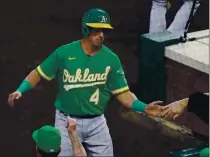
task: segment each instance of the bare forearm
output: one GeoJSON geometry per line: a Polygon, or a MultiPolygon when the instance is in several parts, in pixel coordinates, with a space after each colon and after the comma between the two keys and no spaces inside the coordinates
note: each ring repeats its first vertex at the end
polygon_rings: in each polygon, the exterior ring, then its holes
{"type": "Polygon", "coordinates": [[[28,91],[35,87],[37,86],[35,85],[37,85],[41,78],[37,71],[35,70],[33,70],[33,71],[29,73],[29,74],[20,85],[17,90],[18,91],[21,93],[23,93],[28,91]]]}
{"type": "Polygon", "coordinates": [[[139,112],[145,112],[145,110],[147,106],[148,105],[143,102],[137,99],[137,98],[132,92],[128,91],[126,92],[121,94],[117,96],[118,101],[124,106],[128,108],[132,109],[132,111],[139,112]]]}
{"type": "Polygon", "coordinates": [[[36,70],[32,70],[34,71],[31,71],[25,79],[25,80],[29,81],[30,84],[32,88],[36,87],[36,85],[40,82],[41,78],[37,71],[36,70]]]}
{"type": "Polygon", "coordinates": [[[190,97],[190,98],[185,98],[178,101],[177,102],[184,108],[188,107],[189,105],[188,106],[189,102],[189,100],[191,97],[191,101],[193,96],[193,98],[199,97],[203,97],[204,95],[209,96],[209,93],[204,93],[196,92],[198,93],[193,93],[190,97]]]}
{"type": "Polygon", "coordinates": [[[118,101],[120,101],[122,105],[123,105],[128,108],[129,108],[134,112],[140,112],[145,113],[149,115],[156,116],[160,116],[161,114],[161,109],[160,105],[157,104],[162,103],[162,101],[155,101],[149,104],[147,104],[139,100],[138,99],[132,92],[128,91],[128,92],[123,93],[117,96],[118,101]]]}
{"type": "Polygon", "coordinates": [[[184,98],[186,99],[182,99],[176,102],[178,103],[183,107],[181,108],[186,108],[188,104],[189,98],[184,98]]]}
{"type": "Polygon", "coordinates": [[[135,100],[137,100],[137,98],[132,92],[128,91],[128,92],[123,93],[117,96],[118,101],[123,105],[128,108],[132,108],[132,105],[135,100]]]}
{"type": "Polygon", "coordinates": [[[69,133],[72,145],[73,152],[73,156],[79,156],[79,157],[83,156],[87,156],[86,152],[83,146],[79,140],[76,134],[77,133],[71,133],[70,135],[69,133]]]}

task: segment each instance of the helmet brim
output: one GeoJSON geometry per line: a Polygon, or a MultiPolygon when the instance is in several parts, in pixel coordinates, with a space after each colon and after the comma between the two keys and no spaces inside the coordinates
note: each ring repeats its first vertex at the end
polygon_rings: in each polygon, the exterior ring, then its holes
{"type": "Polygon", "coordinates": [[[110,29],[114,29],[110,24],[106,23],[86,23],[87,26],[94,28],[101,28],[110,29]]]}

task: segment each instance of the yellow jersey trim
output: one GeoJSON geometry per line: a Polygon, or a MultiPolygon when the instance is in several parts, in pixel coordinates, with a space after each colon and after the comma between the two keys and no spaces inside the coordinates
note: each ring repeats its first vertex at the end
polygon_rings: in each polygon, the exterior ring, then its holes
{"type": "Polygon", "coordinates": [[[38,73],[44,78],[47,80],[52,80],[52,78],[51,78],[44,73],[41,68],[39,64],[39,66],[37,68],[38,73]]]}
{"type": "Polygon", "coordinates": [[[125,87],[115,90],[112,91],[112,94],[117,94],[122,93],[129,90],[129,88],[130,87],[126,86],[125,87]]]}

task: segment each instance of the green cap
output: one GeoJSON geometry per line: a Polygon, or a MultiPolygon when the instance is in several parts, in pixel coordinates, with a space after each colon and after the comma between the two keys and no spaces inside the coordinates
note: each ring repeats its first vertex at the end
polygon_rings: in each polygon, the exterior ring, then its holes
{"type": "Polygon", "coordinates": [[[200,155],[200,157],[209,157],[209,148],[203,148],[205,149],[201,150],[200,155]]]}
{"type": "Polygon", "coordinates": [[[89,10],[88,10],[83,17],[82,21],[88,26],[94,28],[102,28],[113,29],[113,28],[110,24],[110,18],[109,14],[105,11],[99,8],[93,8],[89,10]]]}
{"type": "Polygon", "coordinates": [[[57,128],[47,125],[46,125],[37,130],[33,132],[32,137],[36,143],[39,149],[47,153],[58,152],[60,150],[61,142],[61,136],[60,132],[57,128]]]}

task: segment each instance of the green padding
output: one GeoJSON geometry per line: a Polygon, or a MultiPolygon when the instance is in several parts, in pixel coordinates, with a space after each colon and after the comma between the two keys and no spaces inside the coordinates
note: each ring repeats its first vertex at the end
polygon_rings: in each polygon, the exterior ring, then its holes
{"type": "Polygon", "coordinates": [[[209,148],[204,148],[206,149],[201,150],[200,155],[200,157],[209,157],[209,148]]]}
{"type": "Polygon", "coordinates": [[[132,111],[136,111],[145,112],[145,109],[147,105],[144,103],[138,100],[135,100],[132,105],[132,111]]]}
{"type": "Polygon", "coordinates": [[[169,154],[169,156],[174,157],[208,157],[208,148],[204,149],[205,146],[203,145],[200,146],[192,148],[188,148],[180,150],[174,151],[169,154]]]}
{"type": "Polygon", "coordinates": [[[32,87],[29,81],[28,80],[24,80],[18,88],[17,91],[21,92],[22,93],[26,92],[32,89],[32,87]]]}
{"type": "Polygon", "coordinates": [[[145,34],[140,37],[139,53],[138,55],[140,60],[139,63],[139,78],[138,82],[139,88],[138,87],[139,92],[138,96],[140,100],[141,100],[146,103],[149,103],[153,101],[158,100],[165,101],[165,81],[166,83],[165,75],[164,54],[165,46],[167,45],[171,45],[177,43],[179,37],[176,35],[166,31],[166,32],[157,33],[149,34],[145,34]]]}

